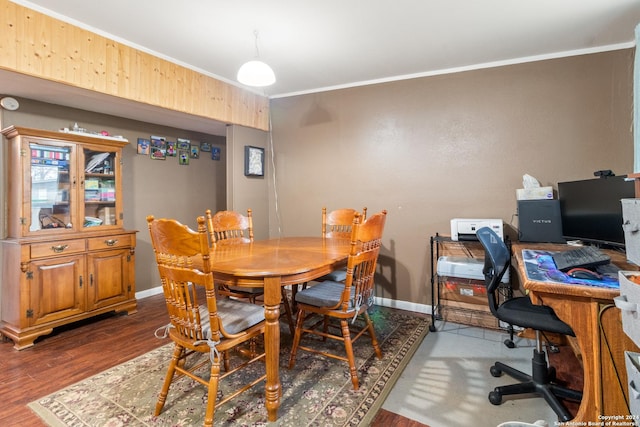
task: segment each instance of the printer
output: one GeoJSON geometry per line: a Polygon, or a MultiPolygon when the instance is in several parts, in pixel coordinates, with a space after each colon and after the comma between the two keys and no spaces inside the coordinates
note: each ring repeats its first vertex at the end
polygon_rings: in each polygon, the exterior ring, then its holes
{"type": "MultiPolygon", "coordinates": [[[[484,269],[484,259],[466,257],[452,256],[440,256],[437,262],[437,274],[442,277],[451,277],[464,278],[481,281],[485,280],[483,269],[484,269]]],[[[502,278],[501,283],[509,283],[509,270],[507,269],[502,278]]]]}
{"type": "Polygon", "coordinates": [[[476,231],[483,227],[490,227],[500,238],[504,240],[503,227],[503,221],[500,219],[473,219],[455,218],[451,220],[451,239],[454,241],[473,240],[477,240],[476,231]]]}

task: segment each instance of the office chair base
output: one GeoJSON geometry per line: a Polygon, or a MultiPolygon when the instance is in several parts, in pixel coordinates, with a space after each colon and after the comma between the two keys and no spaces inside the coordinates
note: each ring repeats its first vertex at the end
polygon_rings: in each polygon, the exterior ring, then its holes
{"type": "Polygon", "coordinates": [[[501,404],[504,396],[520,394],[534,394],[543,397],[547,403],[554,411],[562,422],[572,420],[572,416],[559,399],[566,399],[579,402],[583,396],[581,392],[562,387],[554,383],[556,374],[555,373],[555,368],[547,366],[545,351],[540,352],[534,349],[534,356],[532,359],[532,376],[497,361],[490,369],[491,376],[498,377],[504,373],[521,382],[520,383],[497,387],[488,396],[490,403],[497,405],[501,404]]]}

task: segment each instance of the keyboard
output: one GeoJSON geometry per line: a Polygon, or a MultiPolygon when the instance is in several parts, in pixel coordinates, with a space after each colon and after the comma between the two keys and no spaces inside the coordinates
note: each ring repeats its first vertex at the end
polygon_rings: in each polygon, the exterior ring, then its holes
{"type": "Polygon", "coordinates": [[[573,268],[581,267],[582,268],[592,268],[601,265],[609,264],[611,260],[609,256],[605,254],[597,248],[592,246],[583,246],[575,249],[554,253],[552,256],[558,270],[563,271],[567,271],[573,268]]]}

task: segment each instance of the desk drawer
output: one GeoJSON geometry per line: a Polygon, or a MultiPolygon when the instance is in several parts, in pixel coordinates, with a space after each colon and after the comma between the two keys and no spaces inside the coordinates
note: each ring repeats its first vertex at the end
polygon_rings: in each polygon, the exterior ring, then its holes
{"type": "Polygon", "coordinates": [[[629,392],[629,405],[630,413],[636,417],[640,415],[640,353],[625,351],[626,358],[625,356],[628,388],[629,392]]]}
{"type": "Polygon", "coordinates": [[[77,239],[75,240],[66,240],[43,243],[32,244],[30,250],[32,259],[43,258],[59,255],[66,255],[70,254],[81,253],[85,251],[85,239],[77,239]]]}
{"type": "Polygon", "coordinates": [[[132,240],[131,235],[124,234],[126,235],[118,235],[88,238],[88,250],[92,250],[113,249],[117,248],[130,247],[132,244],[132,240]]]}
{"type": "Polygon", "coordinates": [[[631,271],[619,271],[618,274],[620,286],[620,295],[614,298],[615,305],[621,310],[621,315],[623,330],[626,335],[638,346],[640,346],[640,285],[636,281],[640,273],[631,271]]]}

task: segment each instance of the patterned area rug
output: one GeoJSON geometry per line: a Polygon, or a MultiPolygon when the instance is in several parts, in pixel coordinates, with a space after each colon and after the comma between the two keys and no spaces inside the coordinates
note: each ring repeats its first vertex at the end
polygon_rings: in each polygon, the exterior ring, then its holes
{"type": "MultiPolygon", "coordinates": [[[[291,370],[287,368],[291,338],[287,328],[283,328],[281,333],[280,376],[283,394],[277,423],[267,423],[263,382],[217,409],[214,418],[215,426],[260,426],[273,425],[299,427],[304,426],[366,426],[371,422],[395,382],[428,331],[429,318],[413,316],[408,312],[377,307],[370,312],[383,353],[382,361],[376,358],[368,337],[364,336],[355,343],[354,349],[360,385],[358,392],[353,390],[346,363],[299,350],[295,368],[291,370]]],[[[152,415],[174,345],[168,344],[137,358],[35,401],[27,405],[50,426],[197,426],[203,423],[206,392],[204,387],[183,376],[172,384],[163,412],[157,418],[152,415]]],[[[246,378],[252,378],[264,365],[254,364],[255,368],[244,369],[221,382],[220,392],[224,393],[246,378]]],[[[341,343],[333,340],[323,342],[307,336],[302,341],[307,345],[328,346],[335,350],[344,351],[341,343]]]]}

